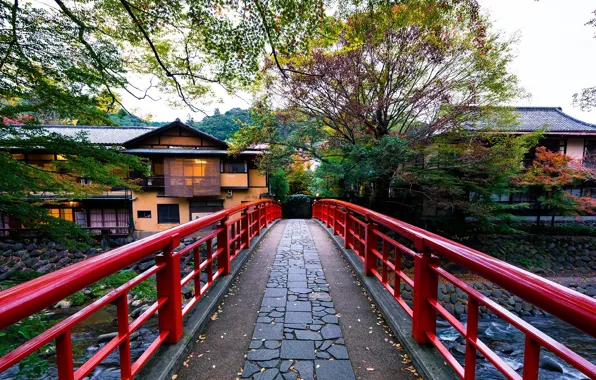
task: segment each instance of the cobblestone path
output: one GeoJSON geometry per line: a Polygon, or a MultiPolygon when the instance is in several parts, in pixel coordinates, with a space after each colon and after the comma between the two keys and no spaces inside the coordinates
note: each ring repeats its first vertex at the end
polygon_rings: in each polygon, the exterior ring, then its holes
{"type": "Polygon", "coordinates": [[[305,220],[289,220],[286,226],[275,257],[242,373],[242,378],[278,380],[298,379],[311,380],[316,376],[317,380],[329,380],[334,379],[353,380],[355,377],[333,302],[329,294],[329,287],[311,234],[305,220]]]}

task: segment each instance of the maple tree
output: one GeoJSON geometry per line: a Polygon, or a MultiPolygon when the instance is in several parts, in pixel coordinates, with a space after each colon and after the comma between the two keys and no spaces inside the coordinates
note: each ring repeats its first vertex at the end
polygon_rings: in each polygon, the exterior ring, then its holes
{"type": "Polygon", "coordinates": [[[537,147],[535,159],[532,164],[517,180],[518,185],[531,187],[540,191],[539,201],[542,206],[552,210],[553,214],[560,214],[581,216],[581,214],[596,214],[596,199],[591,197],[574,195],[567,191],[566,187],[579,184],[583,181],[595,178],[595,170],[585,166],[580,162],[561,152],[553,152],[544,147],[537,147]]]}
{"type": "MultiPolygon", "coordinates": [[[[256,112],[276,117],[277,123],[259,124],[257,119],[234,135],[234,146],[245,147],[259,141],[286,148],[288,157],[301,151],[322,162],[321,169],[336,175],[342,193],[365,197],[369,207],[381,207],[386,200],[390,183],[399,165],[408,159],[406,146],[428,143],[436,133],[459,128],[467,120],[477,117],[488,108],[510,100],[520,92],[516,77],[506,69],[512,58],[511,42],[501,37],[469,2],[429,1],[425,2],[405,1],[394,4],[376,2],[338,17],[328,17],[322,34],[312,41],[308,54],[295,54],[281,57],[280,62],[289,70],[281,74],[274,60],[267,61],[261,76],[262,98],[255,107],[256,112]],[[382,153],[382,148],[390,148],[393,156],[386,160],[382,153]]],[[[319,180],[316,184],[327,185],[319,180]]]]}

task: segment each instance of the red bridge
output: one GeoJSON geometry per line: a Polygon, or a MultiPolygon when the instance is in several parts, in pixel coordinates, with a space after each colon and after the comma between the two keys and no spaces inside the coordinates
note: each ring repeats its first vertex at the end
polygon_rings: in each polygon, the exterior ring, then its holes
{"type": "Polygon", "coordinates": [[[281,207],[270,200],[260,200],[221,211],[86,260],[0,292],[0,332],[24,320],[75,293],[150,256],[156,263],[127,283],[62,320],[0,358],[0,380],[18,372],[18,364],[45,346],[55,344],[55,356],[47,359],[54,368],[47,376],[62,379],[102,378],[94,369],[116,352],[120,378],[183,378],[356,379],[413,378],[413,372],[425,378],[482,378],[479,363],[489,363],[507,379],[537,379],[549,370],[540,365],[542,356],[553,357],[586,378],[596,379],[594,357],[582,356],[467,283],[440,265],[451,262],[573,327],[590,342],[596,345],[596,300],[453,241],[363,207],[336,200],[322,200],[313,204],[313,221],[295,220],[281,221],[281,207]],[[73,331],[79,324],[108,305],[116,305],[117,323],[114,336],[90,355],[82,356],[73,349],[73,331]],[[508,323],[524,335],[523,362],[516,366],[482,339],[480,312],[508,323]],[[128,294],[134,287],[151,278],[155,278],[158,299],[133,319],[130,314],[128,294]],[[467,302],[465,322],[457,318],[441,303],[440,285],[450,284],[462,291],[467,302]],[[154,339],[143,346],[141,354],[132,354],[131,341],[142,326],[156,317],[154,339]],[[459,334],[466,350],[459,353],[449,349],[438,330],[448,325],[459,334]],[[370,298],[363,295],[341,258],[351,265],[370,298]],[[189,273],[181,273],[181,260],[191,255],[193,266],[189,273]],[[179,249],[181,240],[202,231],[200,237],[179,249]],[[184,300],[182,288],[192,285],[192,295],[184,300]],[[370,312],[370,299],[384,319],[370,312]],[[413,297],[405,299],[400,289],[409,288],[413,297]]]}

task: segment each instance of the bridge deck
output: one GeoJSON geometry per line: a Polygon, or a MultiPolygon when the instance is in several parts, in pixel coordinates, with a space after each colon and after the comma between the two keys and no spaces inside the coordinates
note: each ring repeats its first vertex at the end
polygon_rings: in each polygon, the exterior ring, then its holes
{"type": "Polygon", "coordinates": [[[178,379],[229,379],[242,378],[265,379],[319,379],[407,379],[416,377],[407,368],[411,366],[397,342],[383,326],[383,322],[325,232],[314,221],[290,220],[278,223],[264,240],[234,284],[216,316],[210,321],[178,375],[178,379]]]}

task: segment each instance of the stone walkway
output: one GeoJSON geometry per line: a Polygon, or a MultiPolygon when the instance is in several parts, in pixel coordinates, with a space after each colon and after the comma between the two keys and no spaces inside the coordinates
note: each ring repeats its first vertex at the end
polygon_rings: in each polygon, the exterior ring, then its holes
{"type": "Polygon", "coordinates": [[[329,288],[314,241],[305,220],[289,220],[286,225],[269,277],[242,373],[242,378],[280,380],[310,379],[325,380],[337,379],[353,380],[355,377],[333,302],[329,294],[329,288]]]}

